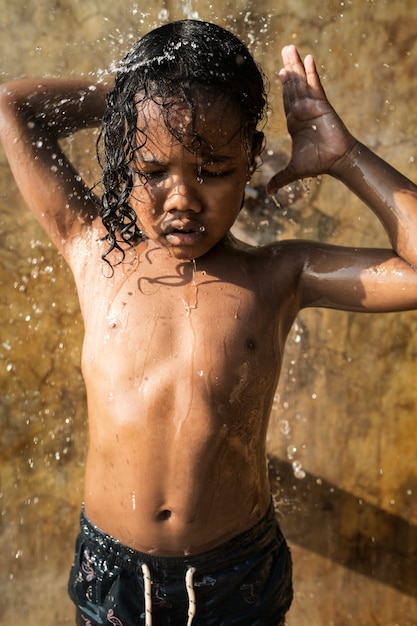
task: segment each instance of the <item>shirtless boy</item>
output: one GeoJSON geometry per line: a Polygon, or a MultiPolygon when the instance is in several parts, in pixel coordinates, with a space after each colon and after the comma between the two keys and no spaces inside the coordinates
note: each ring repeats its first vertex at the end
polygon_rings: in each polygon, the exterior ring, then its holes
{"type": "Polygon", "coordinates": [[[290,163],[268,183],[269,193],[299,178],[328,174],[340,179],[374,211],[389,234],[392,249],[352,249],[305,241],[283,241],[255,249],[236,240],[229,232],[241,208],[245,188],[263,147],[262,123],[266,103],[262,77],[247,49],[226,30],[196,20],[164,25],[143,38],[121,64],[105,108],[106,86],[79,81],[51,80],[14,81],[2,86],[0,97],[1,135],[14,175],[25,200],[71,268],[75,279],[85,326],[82,366],[87,390],[90,433],[81,528],[68,590],[77,607],[77,624],[240,626],[276,626],[283,621],[291,602],[291,558],[272,511],[266,464],[266,431],[287,335],[300,308],[317,306],[356,311],[396,311],[417,308],[417,187],[357,141],[347,130],[325,96],[311,55],[302,61],[293,45],[283,49],[282,85],[288,128],[294,142],[290,163]],[[59,139],[86,127],[100,126],[103,117],[103,198],[97,201],[60,149],[59,139]]]}

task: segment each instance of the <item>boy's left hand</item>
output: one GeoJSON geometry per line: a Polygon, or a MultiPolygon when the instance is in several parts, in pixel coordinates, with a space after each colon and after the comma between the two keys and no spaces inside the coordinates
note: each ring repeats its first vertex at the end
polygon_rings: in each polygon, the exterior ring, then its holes
{"type": "Polygon", "coordinates": [[[309,54],[303,62],[295,46],[291,45],[283,48],[282,55],[284,66],[279,75],[282,83],[284,107],[286,115],[288,130],[292,138],[292,152],[290,161],[287,166],[270,180],[267,186],[268,193],[272,195],[281,187],[301,178],[311,177],[326,173],[337,173],[337,168],[341,166],[344,158],[356,142],[328,101],[318,75],[313,57],[309,54]]]}

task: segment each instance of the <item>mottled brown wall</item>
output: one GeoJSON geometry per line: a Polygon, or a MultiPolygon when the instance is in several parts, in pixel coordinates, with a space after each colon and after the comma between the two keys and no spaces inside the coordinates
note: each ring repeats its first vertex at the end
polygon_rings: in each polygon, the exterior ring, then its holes
{"type": "MultiPolygon", "coordinates": [[[[339,626],[365,624],[411,626],[417,623],[417,542],[416,381],[417,313],[370,316],[317,310],[302,313],[296,323],[288,347],[283,377],[278,389],[270,431],[271,479],[283,512],[282,523],[294,551],[296,599],[289,620],[290,626],[339,626]]],[[[286,160],[289,144],[285,132],[276,73],[280,66],[279,50],[284,43],[295,42],[303,53],[314,52],[329,95],[353,133],[409,176],[417,181],[417,109],[415,105],[417,48],[417,4],[412,0],[347,0],[343,2],[315,0],[267,0],[234,2],[93,0],[0,0],[0,81],[25,75],[82,76],[107,68],[128,49],[130,41],[157,24],[167,13],[170,19],[196,15],[231,27],[243,37],[270,76],[273,109],[267,134],[270,157],[255,183],[259,201],[249,204],[236,231],[253,241],[296,236],[352,245],[387,245],[386,237],[375,218],[337,182],[326,178],[283,191],[281,199],[286,211],[279,216],[272,205],[264,201],[261,189],[269,168],[286,160]]],[[[23,204],[1,152],[0,157],[0,387],[0,624],[10,626],[20,623],[48,626],[74,623],[65,588],[81,496],[86,430],[85,398],[79,366],[82,325],[71,276],[23,204]]],[[[79,149],[70,144],[84,172],[90,176],[92,136],[86,135],[79,149]]]]}

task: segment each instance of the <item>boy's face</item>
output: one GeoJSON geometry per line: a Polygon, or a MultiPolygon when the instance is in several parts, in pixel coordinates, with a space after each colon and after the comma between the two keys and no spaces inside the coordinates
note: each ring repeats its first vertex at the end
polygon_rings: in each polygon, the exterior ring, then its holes
{"type": "MultiPolygon", "coordinates": [[[[240,211],[245,186],[249,178],[253,159],[249,156],[242,139],[238,117],[230,105],[215,103],[211,105],[206,103],[197,109],[197,118],[192,130],[190,109],[185,105],[175,104],[170,113],[170,124],[182,141],[176,139],[166,125],[159,105],[150,100],[138,107],[138,128],[143,129],[146,139],[145,145],[136,150],[131,166],[134,184],[130,202],[138,217],[138,225],[144,234],[159,247],[166,248],[174,258],[191,259],[202,256],[225,237],[240,211]],[[196,142],[196,134],[205,141],[196,142]]],[[[143,140],[143,134],[138,132],[138,146],[143,140]]]]}

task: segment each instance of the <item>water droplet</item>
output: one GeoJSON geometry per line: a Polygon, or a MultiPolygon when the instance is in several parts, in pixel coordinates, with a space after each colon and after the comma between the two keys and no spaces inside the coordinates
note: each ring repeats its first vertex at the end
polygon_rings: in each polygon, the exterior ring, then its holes
{"type": "Polygon", "coordinates": [[[293,459],[295,454],[297,451],[297,447],[293,445],[289,445],[287,448],[287,456],[289,460],[291,460],[293,459]]]}
{"type": "Polygon", "coordinates": [[[166,9],[161,9],[158,14],[158,19],[161,21],[167,21],[169,18],[169,11],[166,9]]]}
{"type": "Polygon", "coordinates": [[[276,197],[276,196],[272,195],[274,196],[271,196],[271,198],[273,202],[278,209],[280,209],[282,208],[280,203],[276,197]]]}
{"type": "Polygon", "coordinates": [[[196,260],[192,258],[192,276],[190,281],[184,286],[183,295],[183,303],[188,314],[190,314],[192,309],[197,309],[197,303],[198,291],[196,281],[196,271],[197,269],[196,264],[196,260]]]}
{"type": "Polygon", "coordinates": [[[295,461],[292,463],[292,467],[294,472],[294,476],[299,479],[301,479],[305,478],[306,474],[302,467],[301,463],[299,461],[295,461]]]}
{"type": "Polygon", "coordinates": [[[281,423],[281,433],[286,436],[287,436],[290,434],[291,430],[289,422],[286,420],[282,420],[281,423]]]}

